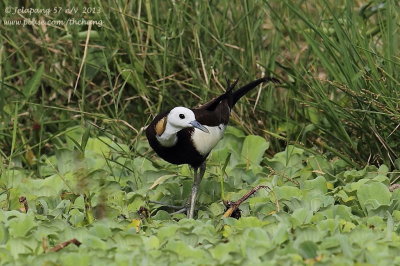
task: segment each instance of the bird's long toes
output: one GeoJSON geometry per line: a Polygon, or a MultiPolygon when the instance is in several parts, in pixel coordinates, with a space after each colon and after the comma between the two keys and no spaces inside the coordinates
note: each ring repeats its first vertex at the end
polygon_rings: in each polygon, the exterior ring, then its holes
{"type": "Polygon", "coordinates": [[[187,208],[186,204],[185,206],[181,206],[173,205],[163,202],[157,201],[149,201],[149,203],[153,204],[162,205],[157,208],[161,208],[164,209],[164,208],[180,210],[183,209],[187,209],[187,208]]]}
{"type": "Polygon", "coordinates": [[[170,214],[173,214],[171,215],[182,213],[184,213],[188,211],[188,209],[185,205],[185,207],[183,207],[180,209],[170,214]]]}

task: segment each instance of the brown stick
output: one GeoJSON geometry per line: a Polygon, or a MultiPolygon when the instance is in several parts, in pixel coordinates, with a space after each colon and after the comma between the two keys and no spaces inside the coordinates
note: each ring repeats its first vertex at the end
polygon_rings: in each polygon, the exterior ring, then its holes
{"type": "Polygon", "coordinates": [[[21,205],[20,210],[22,212],[27,213],[29,209],[29,208],[26,197],[25,196],[21,196],[20,198],[19,196],[19,201],[21,205]]]}
{"type": "Polygon", "coordinates": [[[393,191],[400,188],[400,184],[393,184],[389,186],[389,188],[390,192],[394,192],[393,191]]]}
{"type": "Polygon", "coordinates": [[[230,203],[230,208],[224,213],[223,217],[230,217],[235,210],[237,210],[241,203],[242,203],[246,200],[257,191],[262,188],[266,188],[270,189],[268,186],[264,185],[260,185],[258,186],[257,186],[252,189],[241,198],[235,202],[230,203]]]}
{"type": "Polygon", "coordinates": [[[58,244],[49,250],[49,252],[56,252],[64,248],[72,243],[79,247],[81,244],[82,243],[75,238],[72,239],[61,243],[59,244],[58,244]]]}

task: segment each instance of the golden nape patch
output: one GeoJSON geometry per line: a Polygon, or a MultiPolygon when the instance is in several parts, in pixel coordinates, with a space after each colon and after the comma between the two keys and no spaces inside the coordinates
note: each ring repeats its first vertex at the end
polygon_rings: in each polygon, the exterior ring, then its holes
{"type": "Polygon", "coordinates": [[[156,134],[159,136],[163,134],[165,130],[166,126],[166,125],[167,120],[165,116],[164,118],[163,118],[157,122],[157,123],[155,127],[156,134]]]}

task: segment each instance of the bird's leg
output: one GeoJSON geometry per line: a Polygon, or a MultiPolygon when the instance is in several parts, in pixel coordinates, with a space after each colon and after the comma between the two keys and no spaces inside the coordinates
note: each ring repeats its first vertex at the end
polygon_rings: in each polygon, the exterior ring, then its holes
{"type": "Polygon", "coordinates": [[[194,181],[193,183],[191,195],[189,201],[189,209],[187,215],[187,216],[189,219],[193,219],[196,201],[200,183],[205,172],[206,166],[205,162],[203,162],[199,168],[194,168],[194,181]]]}
{"type": "Polygon", "coordinates": [[[198,180],[198,168],[194,168],[194,177],[192,186],[192,190],[189,199],[189,204],[188,208],[187,217],[190,219],[192,219],[194,215],[195,201],[196,201],[197,193],[198,189],[197,182],[200,183],[198,180]]]}

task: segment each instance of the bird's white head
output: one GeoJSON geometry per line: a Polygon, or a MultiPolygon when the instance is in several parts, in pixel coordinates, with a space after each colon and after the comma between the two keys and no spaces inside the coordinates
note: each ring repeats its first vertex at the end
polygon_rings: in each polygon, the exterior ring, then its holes
{"type": "Polygon", "coordinates": [[[187,108],[183,107],[174,107],[169,113],[167,119],[167,123],[170,126],[174,128],[178,131],[184,128],[192,127],[197,128],[207,133],[209,133],[208,129],[202,125],[197,121],[196,120],[195,115],[193,111],[187,108]]]}
{"type": "Polygon", "coordinates": [[[193,111],[187,108],[183,107],[176,107],[171,110],[167,116],[158,121],[155,127],[156,136],[161,145],[165,147],[170,147],[176,144],[177,140],[177,132],[183,129],[192,127],[197,128],[209,134],[209,130],[198,122],[195,117],[195,115],[193,111]]]}

